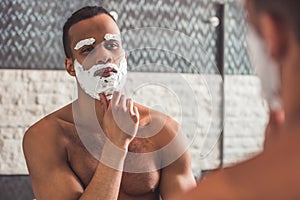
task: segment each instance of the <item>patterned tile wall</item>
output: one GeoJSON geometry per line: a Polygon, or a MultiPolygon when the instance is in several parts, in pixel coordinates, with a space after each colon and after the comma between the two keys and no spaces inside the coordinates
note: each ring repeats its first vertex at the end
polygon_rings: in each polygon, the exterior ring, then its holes
{"type": "MultiPolygon", "coordinates": [[[[217,50],[219,46],[220,26],[213,26],[209,21],[211,17],[219,15],[218,11],[217,0],[154,0],[150,1],[142,0],[106,0],[76,1],[66,0],[62,1],[56,0],[51,1],[45,0],[1,0],[0,5],[0,68],[29,69],[64,69],[63,61],[64,55],[61,41],[63,24],[71,13],[85,5],[102,5],[109,10],[115,10],[119,15],[118,23],[124,35],[125,48],[129,50],[129,67],[130,71],[157,72],[208,73],[218,73],[217,66],[219,55],[217,50]],[[149,31],[146,27],[158,27],[161,29],[149,31]],[[149,67],[148,63],[155,63],[157,67],[149,67]],[[144,32],[140,32],[142,27],[144,32]],[[137,38],[135,34],[140,34],[137,38]]],[[[232,1],[226,3],[225,24],[225,74],[251,74],[252,72],[243,40],[246,25],[243,10],[232,1]]]]}

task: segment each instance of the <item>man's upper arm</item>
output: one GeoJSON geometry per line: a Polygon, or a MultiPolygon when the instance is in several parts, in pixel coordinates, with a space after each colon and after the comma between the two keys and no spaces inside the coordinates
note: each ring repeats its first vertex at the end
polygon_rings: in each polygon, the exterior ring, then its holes
{"type": "Polygon", "coordinates": [[[178,193],[184,192],[196,186],[196,182],[193,175],[191,168],[191,157],[189,152],[186,148],[186,139],[184,133],[182,133],[179,124],[171,118],[167,118],[167,121],[162,134],[160,140],[162,151],[162,159],[168,162],[170,159],[170,157],[178,158],[177,160],[172,163],[164,168],[162,170],[160,185],[160,193],[163,199],[168,199],[178,193]],[[177,156],[181,155],[179,158],[177,156]]]}
{"type": "Polygon", "coordinates": [[[49,132],[56,130],[36,128],[30,128],[26,133],[23,140],[23,148],[31,180],[35,198],[40,199],[78,199],[83,191],[83,189],[78,179],[67,164],[67,154],[65,149],[63,145],[58,142],[57,138],[57,134],[49,132]]]}
{"type": "Polygon", "coordinates": [[[177,160],[173,163],[162,170],[160,189],[160,192],[163,199],[168,199],[178,193],[186,192],[186,191],[191,189],[196,186],[196,182],[192,173],[191,168],[190,162],[191,160],[190,156],[188,152],[186,152],[177,160]]]}

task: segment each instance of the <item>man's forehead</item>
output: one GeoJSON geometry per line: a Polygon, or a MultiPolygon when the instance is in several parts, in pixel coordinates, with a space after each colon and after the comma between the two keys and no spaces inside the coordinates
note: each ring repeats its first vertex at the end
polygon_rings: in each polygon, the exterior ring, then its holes
{"type": "Polygon", "coordinates": [[[116,35],[121,33],[117,25],[113,19],[109,16],[105,14],[101,14],[91,18],[83,20],[75,24],[70,28],[69,33],[70,40],[73,45],[81,40],[87,39],[90,38],[95,38],[97,42],[101,42],[105,40],[106,33],[107,34],[112,34],[116,35]]]}

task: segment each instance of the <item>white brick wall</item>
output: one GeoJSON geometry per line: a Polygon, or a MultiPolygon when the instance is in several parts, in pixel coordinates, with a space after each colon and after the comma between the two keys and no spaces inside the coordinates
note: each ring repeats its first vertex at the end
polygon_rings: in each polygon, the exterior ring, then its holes
{"type": "MultiPolygon", "coordinates": [[[[207,130],[213,130],[205,142],[215,143],[221,127],[220,114],[213,118],[212,125],[210,125],[213,109],[220,110],[222,101],[221,90],[221,82],[219,78],[213,75],[194,75],[139,73],[129,73],[128,78],[126,93],[133,96],[135,101],[165,112],[180,122],[182,110],[183,128],[191,138],[195,132],[190,127],[194,126],[198,128],[196,133],[198,136],[192,145],[191,150],[193,158],[192,166],[195,173],[202,169],[216,168],[220,162],[219,158],[220,154],[218,142],[205,160],[200,156],[202,144],[207,130]],[[199,106],[199,122],[193,116],[198,111],[192,100],[199,106]],[[189,102],[180,100],[180,96],[188,97],[189,102]],[[212,97],[216,104],[213,108],[211,102],[212,97]],[[189,82],[189,87],[182,82],[189,82]],[[191,95],[190,91],[194,91],[195,95],[191,95]],[[151,82],[161,84],[148,84],[151,82]],[[209,84],[213,89],[207,87],[209,84]]],[[[24,132],[29,126],[44,116],[70,102],[73,98],[76,85],[73,78],[63,71],[23,70],[0,70],[1,85],[0,90],[0,174],[28,174],[23,156],[21,143],[24,132]]],[[[234,163],[260,150],[263,136],[263,130],[267,117],[265,108],[259,94],[259,82],[256,76],[227,76],[225,80],[225,136],[224,151],[226,164],[234,163]]],[[[202,149],[202,153],[208,149],[202,149]]]]}
{"type": "Polygon", "coordinates": [[[266,103],[260,97],[260,82],[257,77],[247,76],[227,76],[225,82],[225,122],[224,159],[224,163],[227,164],[235,163],[240,160],[250,157],[262,149],[262,147],[264,136],[264,128],[268,119],[267,111],[268,112],[266,103]]]}
{"type": "Polygon", "coordinates": [[[1,82],[0,93],[0,168],[0,174],[26,174],[27,171],[22,151],[22,138],[25,131],[29,126],[44,116],[67,103],[71,100],[72,96],[69,91],[74,91],[74,83],[71,77],[68,76],[66,72],[60,71],[38,71],[8,70],[0,70],[0,78],[1,82]]]}

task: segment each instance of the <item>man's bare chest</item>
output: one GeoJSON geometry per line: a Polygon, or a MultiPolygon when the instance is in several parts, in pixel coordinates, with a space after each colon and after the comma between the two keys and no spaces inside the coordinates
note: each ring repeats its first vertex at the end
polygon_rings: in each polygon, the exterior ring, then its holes
{"type": "MultiPolygon", "coordinates": [[[[86,147],[80,139],[78,138],[73,140],[67,148],[68,152],[68,161],[70,166],[81,182],[84,187],[88,187],[87,186],[91,180],[96,169],[99,161],[98,160],[101,154],[101,148],[97,148],[91,149],[93,147],[86,147]],[[99,154],[95,155],[95,150],[99,150],[99,154]]],[[[150,171],[152,172],[137,173],[133,173],[123,172],[120,193],[124,192],[126,194],[135,196],[150,193],[155,193],[159,185],[160,173],[159,171],[150,171]]],[[[150,140],[144,140],[136,139],[130,144],[129,151],[133,153],[141,153],[150,152],[154,151],[154,147],[150,140]]],[[[125,165],[130,167],[135,166],[153,165],[156,161],[147,160],[147,161],[139,159],[133,159],[132,156],[128,156],[125,161],[125,165]]],[[[98,145],[102,146],[100,139],[98,145]]],[[[95,141],[98,139],[94,139],[95,141]]]]}

